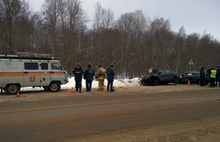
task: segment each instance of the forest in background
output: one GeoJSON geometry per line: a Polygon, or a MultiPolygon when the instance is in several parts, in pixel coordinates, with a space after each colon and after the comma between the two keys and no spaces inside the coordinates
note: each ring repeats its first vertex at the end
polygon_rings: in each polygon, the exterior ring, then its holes
{"type": "Polygon", "coordinates": [[[0,54],[10,54],[14,55],[18,52],[28,52],[45,53],[50,54],[61,61],[62,66],[70,73],[78,63],[86,70],[87,64],[91,64],[93,69],[97,70],[99,64],[106,68],[111,64],[114,64],[114,69],[118,77],[122,78],[129,77],[129,78],[140,77],[146,74],[149,68],[154,68],[169,69],[181,73],[190,69],[188,63],[191,58],[193,62],[192,70],[199,70],[203,65],[205,69],[213,67],[220,66],[219,57],[220,59],[220,43],[212,35],[205,32],[201,35],[197,33],[186,34],[184,26],[180,27],[179,31],[175,32],[171,30],[171,23],[167,20],[161,17],[156,18],[150,21],[141,10],[122,14],[119,18],[115,20],[113,11],[109,9],[103,9],[99,3],[96,3],[92,29],[87,26],[89,19],[82,7],[80,0],[46,0],[42,7],[41,11],[33,12],[30,8],[29,3],[24,0],[0,0],[0,54]]]}

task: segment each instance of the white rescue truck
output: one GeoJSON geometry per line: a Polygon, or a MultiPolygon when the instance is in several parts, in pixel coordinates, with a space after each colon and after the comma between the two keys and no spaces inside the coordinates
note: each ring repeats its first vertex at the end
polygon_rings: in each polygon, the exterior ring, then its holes
{"type": "Polygon", "coordinates": [[[42,54],[26,52],[18,52],[17,55],[0,55],[0,88],[4,90],[6,93],[11,94],[16,94],[18,90],[19,92],[21,87],[26,87],[30,86],[35,87],[42,87],[46,90],[48,90],[52,92],[56,92],[60,90],[60,85],[62,84],[66,84],[68,81],[68,76],[67,72],[63,69],[59,61],[60,60],[54,60],[54,58],[49,54],[42,54]]]}

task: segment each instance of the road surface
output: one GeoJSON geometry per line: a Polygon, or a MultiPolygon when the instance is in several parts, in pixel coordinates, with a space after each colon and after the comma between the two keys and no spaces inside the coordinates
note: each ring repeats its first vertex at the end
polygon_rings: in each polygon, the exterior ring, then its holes
{"type": "Polygon", "coordinates": [[[173,92],[163,92],[147,93],[141,92],[119,93],[115,92],[107,95],[89,96],[70,96],[45,100],[27,101],[22,101],[6,102],[0,103],[0,142],[49,142],[53,141],[58,142],[69,142],[73,141],[82,142],[92,141],[97,142],[110,142],[115,141],[126,142],[161,141],[165,142],[172,141],[179,142],[183,141],[212,142],[217,142],[220,138],[220,89],[208,89],[206,90],[192,90],[173,92]]]}

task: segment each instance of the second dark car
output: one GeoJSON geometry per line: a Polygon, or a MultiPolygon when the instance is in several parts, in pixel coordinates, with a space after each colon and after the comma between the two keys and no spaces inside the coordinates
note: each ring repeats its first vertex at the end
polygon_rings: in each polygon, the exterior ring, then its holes
{"type": "MultiPolygon", "coordinates": [[[[180,75],[179,78],[179,83],[183,84],[187,84],[189,79],[190,81],[190,83],[195,84],[200,84],[200,72],[196,71],[189,71],[187,72],[186,72],[180,75]]],[[[210,77],[206,74],[205,78],[204,79],[204,83],[206,84],[210,83],[210,77]]]]}
{"type": "Polygon", "coordinates": [[[144,86],[153,85],[153,86],[157,86],[161,84],[173,83],[177,84],[178,83],[178,79],[179,77],[178,73],[174,72],[173,71],[168,69],[163,69],[165,70],[151,68],[151,69],[147,70],[149,71],[149,74],[145,75],[140,81],[140,84],[144,86]]]}

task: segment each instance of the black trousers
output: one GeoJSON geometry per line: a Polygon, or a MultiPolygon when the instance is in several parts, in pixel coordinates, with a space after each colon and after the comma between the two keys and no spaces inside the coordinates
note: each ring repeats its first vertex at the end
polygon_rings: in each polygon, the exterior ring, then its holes
{"type": "Polygon", "coordinates": [[[108,81],[110,80],[108,80],[107,89],[107,91],[109,91],[109,87],[110,87],[110,91],[113,91],[113,80],[108,81]]]}
{"type": "Polygon", "coordinates": [[[219,88],[220,86],[220,76],[216,76],[216,85],[217,87],[217,82],[219,82],[219,88]]]}
{"type": "Polygon", "coordinates": [[[204,82],[204,77],[200,77],[200,86],[204,86],[205,85],[204,82]]]}
{"type": "Polygon", "coordinates": [[[210,76],[210,87],[215,87],[215,78],[211,78],[210,76]]]}
{"type": "Polygon", "coordinates": [[[78,89],[76,88],[81,88],[82,86],[81,82],[83,81],[81,80],[75,80],[75,88],[78,89]]]}

